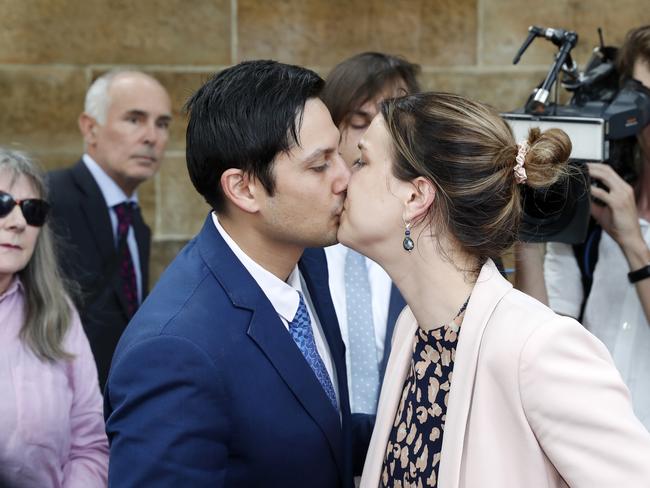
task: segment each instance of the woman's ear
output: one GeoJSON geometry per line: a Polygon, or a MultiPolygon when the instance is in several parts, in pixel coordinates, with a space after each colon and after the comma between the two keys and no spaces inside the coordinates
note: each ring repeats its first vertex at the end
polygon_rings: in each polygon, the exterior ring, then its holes
{"type": "Polygon", "coordinates": [[[417,223],[424,219],[429,212],[434,203],[436,195],[436,189],[432,182],[426,178],[420,176],[411,181],[411,186],[405,206],[404,217],[404,222],[417,223]]]}
{"type": "Polygon", "coordinates": [[[240,169],[230,168],[223,172],[220,179],[221,188],[227,199],[234,205],[243,211],[249,213],[254,213],[258,211],[260,207],[256,197],[260,184],[247,173],[244,172],[240,169]]]}

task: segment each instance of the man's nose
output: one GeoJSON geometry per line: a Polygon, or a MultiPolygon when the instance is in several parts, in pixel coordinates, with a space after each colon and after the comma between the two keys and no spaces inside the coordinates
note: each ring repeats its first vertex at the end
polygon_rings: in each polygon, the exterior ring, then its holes
{"type": "Polygon", "coordinates": [[[155,145],[159,138],[158,129],[153,121],[152,123],[147,123],[145,129],[144,139],[144,143],[152,146],[155,145]]]}
{"type": "Polygon", "coordinates": [[[343,159],[340,154],[336,154],[335,159],[335,164],[338,171],[335,179],[334,184],[333,190],[336,194],[344,192],[347,188],[351,175],[351,171],[348,165],[343,159]]]}

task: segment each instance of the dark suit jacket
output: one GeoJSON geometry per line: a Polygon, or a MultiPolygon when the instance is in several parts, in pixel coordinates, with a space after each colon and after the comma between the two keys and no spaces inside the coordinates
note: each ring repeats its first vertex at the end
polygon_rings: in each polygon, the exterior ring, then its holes
{"type": "Polygon", "coordinates": [[[350,417],[345,362],[345,352],[328,287],[328,274],[323,250],[306,250],[299,264],[331,352],[338,383],[341,416],[334,408],[267,297],[218,233],[209,215],[202,230],[176,257],[127,328],[116,350],[105,393],[105,411],[110,447],[109,485],[119,487],[161,486],[222,487],[335,488],[352,486],[350,417]]]}
{"type": "MultiPolygon", "coordinates": [[[[75,298],[75,302],[96,361],[100,384],[103,389],[115,347],[129,319],[125,300],[116,266],[110,266],[116,259],[115,241],[108,208],[99,187],[82,160],[68,169],[51,172],[48,176],[53,227],[60,240],[59,261],[66,277],[77,282],[81,289],[81,296],[75,298]]],[[[149,229],[143,221],[139,211],[135,211],[132,224],[138,246],[143,296],[148,288],[148,266],[151,238],[149,229]]]]}

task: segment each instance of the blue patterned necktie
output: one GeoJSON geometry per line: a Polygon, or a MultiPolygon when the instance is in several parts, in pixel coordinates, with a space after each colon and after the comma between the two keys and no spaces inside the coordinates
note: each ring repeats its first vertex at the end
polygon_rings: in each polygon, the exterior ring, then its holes
{"type": "Polygon", "coordinates": [[[379,373],[372,308],[372,298],[365,257],[354,250],[349,249],[346,256],[345,269],[345,280],[346,302],[351,380],[351,404],[352,412],[374,414],[376,410],[379,388],[379,373]]]}
{"type": "Polygon", "coordinates": [[[302,295],[299,291],[299,306],[294,318],[289,325],[289,330],[290,334],[319,381],[334,408],[338,411],[338,405],[333,385],[325,366],[317,350],[314,338],[310,317],[302,295]]]}

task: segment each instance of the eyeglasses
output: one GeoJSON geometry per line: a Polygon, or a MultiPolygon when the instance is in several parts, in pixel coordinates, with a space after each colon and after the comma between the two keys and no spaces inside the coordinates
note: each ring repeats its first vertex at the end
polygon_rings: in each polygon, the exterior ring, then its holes
{"type": "Polygon", "coordinates": [[[7,193],[0,190],[0,218],[6,217],[17,204],[20,207],[26,222],[29,225],[39,227],[44,225],[48,213],[50,209],[50,205],[45,200],[39,199],[31,199],[17,200],[7,193]]]}

